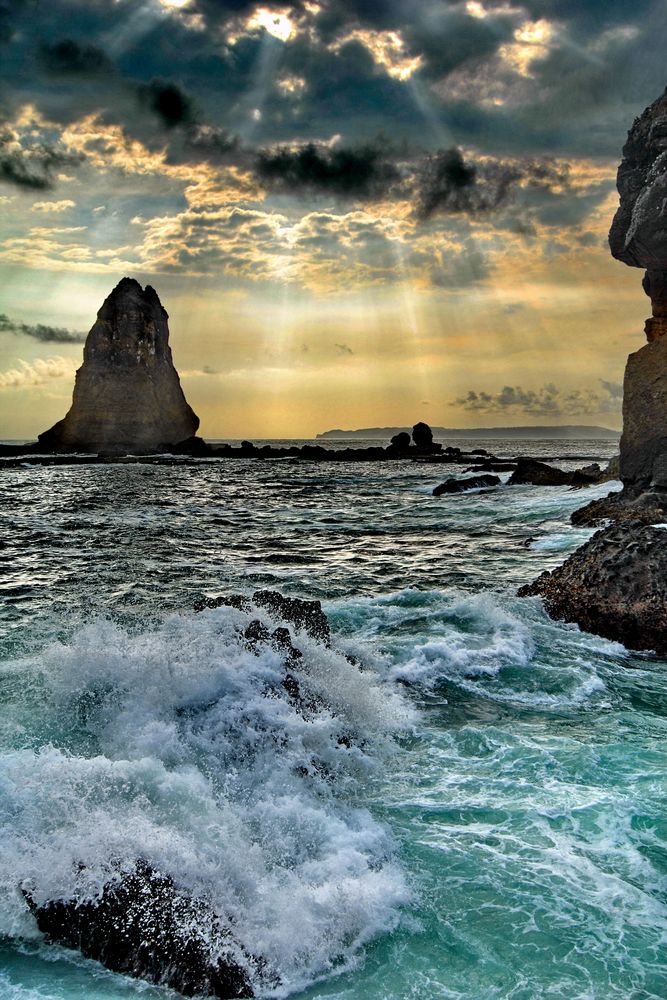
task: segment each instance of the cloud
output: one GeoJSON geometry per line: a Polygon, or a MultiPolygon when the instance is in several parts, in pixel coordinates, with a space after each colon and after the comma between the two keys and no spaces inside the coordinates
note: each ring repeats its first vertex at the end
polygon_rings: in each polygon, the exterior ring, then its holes
{"type": "Polygon", "coordinates": [[[258,156],[255,169],[259,180],[269,187],[292,193],[328,194],[340,197],[353,197],[363,199],[371,199],[383,197],[400,176],[396,166],[387,159],[379,145],[367,145],[354,148],[318,145],[312,142],[295,148],[286,146],[273,150],[261,150],[258,156]]]}
{"type": "Polygon", "coordinates": [[[43,42],[39,48],[39,60],[47,71],[55,75],[72,75],[91,76],[113,72],[113,64],[102,49],[94,45],[79,42],[70,38],[64,38],[52,44],[43,42]]]}
{"type": "Polygon", "coordinates": [[[418,169],[416,197],[416,215],[424,221],[436,214],[464,214],[475,216],[495,211],[505,205],[520,184],[548,190],[561,187],[567,182],[567,172],[564,167],[549,161],[528,158],[501,159],[479,156],[476,162],[465,158],[461,150],[455,147],[428,157],[418,169]]]}
{"type": "Polygon", "coordinates": [[[0,333],[9,333],[17,336],[22,335],[27,336],[42,342],[65,343],[81,343],[85,341],[86,334],[68,329],[39,324],[30,324],[10,319],[6,314],[0,314],[0,333]]]}
{"type": "Polygon", "coordinates": [[[22,360],[18,360],[18,367],[0,372],[0,390],[11,389],[29,388],[43,385],[52,380],[71,377],[78,365],[73,359],[67,359],[60,356],[55,356],[44,359],[37,359],[30,363],[22,360]]]}
{"type": "Polygon", "coordinates": [[[83,158],[81,154],[74,153],[47,142],[39,142],[28,137],[24,146],[16,133],[8,128],[0,129],[0,180],[25,189],[44,190],[51,188],[55,182],[55,171],[60,168],[79,164],[83,158]]]}
{"type": "Polygon", "coordinates": [[[472,389],[449,404],[469,412],[523,414],[539,417],[579,416],[606,413],[619,414],[622,395],[622,386],[599,379],[599,383],[603,389],[602,393],[592,388],[567,390],[559,388],[553,383],[547,383],[537,390],[525,389],[520,386],[505,386],[496,394],[472,389]]]}
{"type": "Polygon", "coordinates": [[[195,119],[193,99],[176,83],[160,78],[154,78],[147,84],[140,85],[138,92],[140,102],[156,115],[165,128],[171,129],[181,125],[187,125],[193,123],[195,119]]]}
{"type": "Polygon", "coordinates": [[[239,138],[223,128],[201,124],[195,124],[188,129],[185,142],[186,148],[200,153],[203,158],[208,159],[224,160],[240,150],[239,138]]]}
{"type": "Polygon", "coordinates": [[[75,202],[71,200],[61,200],[59,201],[48,201],[34,202],[31,207],[32,211],[47,213],[60,213],[69,209],[75,207],[75,202]]]}

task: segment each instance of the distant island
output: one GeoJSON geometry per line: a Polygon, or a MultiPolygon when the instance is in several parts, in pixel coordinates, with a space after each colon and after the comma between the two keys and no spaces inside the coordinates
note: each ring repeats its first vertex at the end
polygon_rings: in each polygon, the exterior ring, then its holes
{"type": "MultiPolygon", "coordinates": [[[[603,439],[616,440],[620,438],[620,431],[604,427],[591,425],[569,425],[551,426],[536,425],[484,428],[454,428],[432,427],[434,437],[449,439],[575,439],[603,439]]],[[[385,439],[401,432],[410,431],[410,427],[373,427],[351,430],[334,429],[317,434],[317,439],[346,439],[350,438],[385,439]]]]}

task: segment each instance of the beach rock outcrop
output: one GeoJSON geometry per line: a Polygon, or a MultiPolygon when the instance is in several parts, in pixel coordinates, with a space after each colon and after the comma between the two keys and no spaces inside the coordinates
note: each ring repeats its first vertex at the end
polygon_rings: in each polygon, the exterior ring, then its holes
{"type": "Polygon", "coordinates": [[[519,596],[539,595],[543,598],[546,609],[552,617],[576,623],[583,629],[620,642],[630,649],[651,650],[662,656],[667,655],[667,530],[636,522],[615,524],[598,532],[554,571],[542,573],[533,583],[520,589],[519,596]]]}
{"type": "Polygon", "coordinates": [[[99,895],[93,899],[67,898],[38,903],[30,887],[24,886],[23,893],[40,929],[50,941],[80,951],[84,956],[98,961],[108,969],[176,990],[185,996],[213,996],[227,999],[253,997],[253,992],[246,968],[254,963],[234,942],[230,928],[205,899],[194,897],[180,890],[172,878],[157,871],[143,860],[138,860],[133,871],[120,873],[102,887],[99,895]]]}
{"type": "Polygon", "coordinates": [[[164,450],[194,437],[200,421],[186,401],[172,358],[169,342],[168,315],[162,306],[156,291],[149,285],[144,289],[135,279],[123,278],[106,299],[86,340],[83,363],[76,376],[72,405],[66,416],[38,438],[42,449],[58,452],[76,451],[118,454],[164,450]]]}
{"type": "Polygon", "coordinates": [[[432,495],[437,497],[446,494],[454,494],[466,492],[472,490],[493,488],[500,485],[501,481],[499,477],[494,475],[482,475],[461,479],[451,478],[433,489],[432,495]]]}

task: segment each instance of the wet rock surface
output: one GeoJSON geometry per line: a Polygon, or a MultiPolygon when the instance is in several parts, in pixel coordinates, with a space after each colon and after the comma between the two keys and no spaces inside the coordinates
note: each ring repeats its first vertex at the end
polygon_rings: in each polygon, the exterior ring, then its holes
{"type": "Polygon", "coordinates": [[[95,959],[109,969],[176,990],[184,996],[213,996],[221,998],[253,997],[253,991],[243,964],[253,963],[234,943],[230,927],[206,899],[193,897],[180,891],[172,878],[157,871],[143,860],[139,860],[133,871],[120,873],[103,886],[98,897],[93,899],[60,899],[38,904],[29,887],[23,887],[23,893],[40,929],[49,940],[79,951],[87,958],[95,959]]]}
{"type": "Polygon", "coordinates": [[[622,643],[630,649],[655,651],[660,656],[667,655],[667,530],[635,522],[613,525],[598,532],[560,567],[552,572],[545,572],[531,584],[520,589],[519,596],[542,596],[547,612],[553,617],[578,624],[582,629],[622,643]]]}

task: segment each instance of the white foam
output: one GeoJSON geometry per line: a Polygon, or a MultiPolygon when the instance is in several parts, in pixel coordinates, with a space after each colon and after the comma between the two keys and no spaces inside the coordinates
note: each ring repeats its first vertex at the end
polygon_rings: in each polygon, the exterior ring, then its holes
{"type": "Polygon", "coordinates": [[[375,935],[394,927],[408,895],[402,871],[393,860],[390,834],[355,800],[361,776],[372,783],[391,735],[411,718],[398,694],[383,686],[373,671],[360,671],[340,654],[302,638],[304,657],[294,670],[304,694],[320,699],[321,708],[306,718],[284,697],[282,658],[269,648],[256,657],[240,640],[237,626],[248,619],[232,609],[223,608],[190,617],[171,617],[157,630],[133,637],[109,622],[94,622],[69,643],[53,646],[38,660],[14,664],[22,689],[15,710],[40,747],[7,752],[0,761],[0,934],[29,937],[37,932],[18,888],[25,879],[35,884],[37,900],[97,893],[114,865],[145,857],[195,893],[205,893],[234,924],[234,935],[250,953],[264,956],[282,978],[276,996],[303,987],[321,975],[354,962],[358,949],[375,935]]]}

